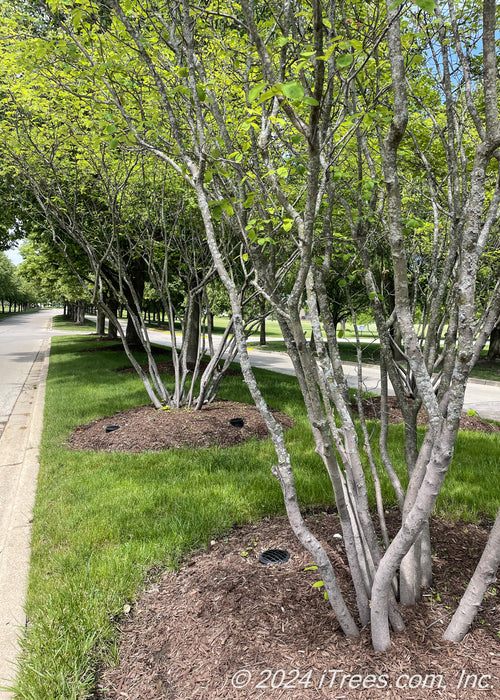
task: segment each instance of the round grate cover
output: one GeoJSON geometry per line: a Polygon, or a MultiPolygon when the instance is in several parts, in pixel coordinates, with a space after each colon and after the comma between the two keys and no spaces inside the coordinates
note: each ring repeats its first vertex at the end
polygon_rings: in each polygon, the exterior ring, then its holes
{"type": "Polygon", "coordinates": [[[119,429],[120,426],[116,425],[110,425],[105,427],[105,432],[107,433],[112,432],[118,429],[119,429]]]}
{"type": "Polygon", "coordinates": [[[237,428],[242,428],[244,424],[244,420],[241,418],[235,418],[229,420],[230,425],[237,428]]]}
{"type": "Polygon", "coordinates": [[[269,549],[261,553],[259,557],[259,561],[264,564],[275,564],[286,563],[290,558],[290,554],[286,550],[276,549],[269,549]]]}

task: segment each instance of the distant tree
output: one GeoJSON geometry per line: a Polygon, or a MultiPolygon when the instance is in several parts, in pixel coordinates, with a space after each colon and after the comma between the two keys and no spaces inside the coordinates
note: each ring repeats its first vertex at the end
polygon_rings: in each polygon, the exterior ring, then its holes
{"type": "Polygon", "coordinates": [[[42,301],[42,299],[35,285],[30,280],[25,280],[19,270],[8,258],[3,252],[0,252],[0,303],[4,314],[6,310],[5,304],[8,304],[8,311],[18,311],[23,310],[36,303],[42,301]]]}

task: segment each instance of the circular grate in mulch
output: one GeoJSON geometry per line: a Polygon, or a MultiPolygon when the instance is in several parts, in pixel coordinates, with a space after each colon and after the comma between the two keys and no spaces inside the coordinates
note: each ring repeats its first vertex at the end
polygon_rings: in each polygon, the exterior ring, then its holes
{"type": "MultiPolygon", "coordinates": [[[[497,633],[500,628],[498,582],[482,600],[481,611],[462,644],[451,644],[441,637],[478,562],[491,528],[491,521],[483,525],[431,519],[434,583],[416,606],[402,608],[407,630],[393,636],[390,651],[374,653],[370,638],[370,625],[362,629],[359,638],[344,637],[331,607],[315,586],[319,573],[311,568],[311,555],[299,545],[286,517],[268,518],[237,529],[189,557],[179,570],[167,571],[160,582],[155,576],[135,606],[120,620],[119,664],[100,670],[94,700],[157,700],[161,698],[199,700],[331,700],[342,697],[357,700],[478,700],[500,698],[500,658],[497,633]],[[264,567],[257,560],[261,547],[288,549],[291,556],[286,566],[264,567]],[[250,671],[248,687],[234,688],[231,678],[242,669],[250,671]],[[378,688],[352,681],[357,676],[371,678],[387,678],[387,686],[378,688]],[[472,679],[484,679],[488,673],[488,693],[472,687],[472,679]],[[464,670],[470,682],[458,688],[464,670]],[[325,669],[341,669],[330,686],[334,672],[325,669]],[[410,680],[420,682],[418,687],[410,687],[410,680]],[[267,687],[257,693],[257,683],[267,687]],[[395,686],[401,677],[401,689],[395,686]]],[[[333,536],[341,531],[337,511],[327,514],[318,509],[305,516],[306,523],[334,560],[339,584],[350,610],[355,610],[355,598],[344,549],[333,536]]],[[[400,527],[400,513],[391,510],[386,517],[391,539],[400,527]]]]}
{"type": "MultiPolygon", "coordinates": [[[[263,439],[269,438],[269,432],[256,407],[247,404],[219,400],[198,410],[183,408],[179,409],[157,410],[152,406],[143,406],[132,408],[78,427],[66,443],[70,449],[130,452],[141,452],[174,449],[186,447],[205,447],[217,446],[223,448],[239,445],[252,438],[263,439]],[[243,427],[236,429],[229,422],[235,419],[243,421],[243,427]],[[107,433],[106,427],[116,425],[121,429],[107,433]]],[[[285,429],[292,427],[294,423],[293,418],[282,413],[273,411],[273,415],[285,429]]]]}
{"type": "Polygon", "coordinates": [[[263,564],[275,564],[286,563],[290,558],[290,554],[286,550],[278,549],[269,549],[261,553],[259,557],[259,561],[263,564]]]}

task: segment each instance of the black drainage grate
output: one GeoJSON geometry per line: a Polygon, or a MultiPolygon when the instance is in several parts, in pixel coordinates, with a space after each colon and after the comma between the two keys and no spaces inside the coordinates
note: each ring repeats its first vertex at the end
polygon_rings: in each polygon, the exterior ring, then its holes
{"type": "Polygon", "coordinates": [[[235,418],[229,420],[230,425],[237,428],[242,428],[244,424],[244,420],[241,418],[235,418]]]}
{"type": "Polygon", "coordinates": [[[110,425],[105,427],[105,432],[107,433],[112,432],[118,429],[119,429],[120,426],[116,425],[110,425]]]}
{"type": "Polygon", "coordinates": [[[275,564],[286,563],[290,558],[290,554],[286,550],[276,549],[269,549],[261,553],[259,557],[259,561],[264,564],[275,564]]]}

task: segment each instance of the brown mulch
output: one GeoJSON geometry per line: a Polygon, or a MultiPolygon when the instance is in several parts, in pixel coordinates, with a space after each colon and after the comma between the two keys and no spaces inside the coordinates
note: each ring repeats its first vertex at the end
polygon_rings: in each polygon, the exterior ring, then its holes
{"type": "MultiPolygon", "coordinates": [[[[221,541],[212,541],[208,551],[194,554],[178,572],[168,572],[159,583],[152,583],[130,611],[127,606],[122,620],[118,666],[101,671],[95,699],[159,700],[164,698],[190,700],[240,699],[305,700],[316,698],[365,698],[401,698],[415,700],[432,697],[469,700],[480,698],[500,698],[500,612],[498,588],[491,586],[471,630],[461,644],[446,643],[441,636],[485,544],[489,529],[474,525],[432,520],[434,583],[417,606],[403,609],[407,631],[393,637],[390,651],[376,654],[371,647],[369,629],[363,629],[359,639],[347,639],[341,632],[331,609],[318,588],[312,588],[318,577],[316,571],[304,571],[313,562],[296,540],[285,518],[277,517],[238,529],[221,541]],[[257,558],[262,549],[285,548],[291,555],[289,563],[273,566],[262,565],[257,558]],[[237,683],[247,683],[246,688],[234,688],[237,683]],[[488,689],[478,689],[479,682],[488,689]]],[[[337,515],[321,513],[309,515],[306,521],[333,557],[339,582],[352,611],[354,606],[337,515]]],[[[398,514],[387,515],[392,532],[397,526],[398,514]]]]}
{"type": "MultiPolygon", "coordinates": [[[[157,410],[150,406],[135,407],[108,417],[98,419],[77,428],[68,439],[68,446],[73,449],[85,450],[134,452],[153,451],[185,447],[208,447],[212,446],[229,447],[240,444],[252,438],[265,439],[269,437],[266,426],[256,407],[248,404],[228,401],[218,401],[203,407],[200,411],[186,408],[157,410]],[[243,427],[235,427],[228,422],[233,419],[243,419],[243,427]],[[115,431],[106,432],[107,426],[119,426],[115,431]]],[[[294,422],[292,418],[282,413],[273,412],[276,419],[286,428],[292,427],[294,422]]]]}
{"type": "MultiPolygon", "coordinates": [[[[489,422],[481,418],[477,415],[471,416],[464,411],[461,416],[460,425],[460,430],[464,430],[489,433],[500,432],[500,426],[489,422]]],[[[380,418],[380,405],[381,401],[380,396],[374,396],[363,400],[363,409],[366,419],[380,418]]],[[[389,396],[388,399],[388,422],[392,424],[402,423],[403,419],[402,414],[396,397],[389,396]]],[[[417,416],[417,424],[426,426],[428,422],[428,417],[424,410],[421,408],[417,416]]],[[[357,406],[354,402],[351,407],[357,412],[357,406]]]]}
{"type": "MultiPolygon", "coordinates": [[[[80,426],[73,432],[67,443],[71,449],[86,450],[136,452],[151,451],[184,447],[209,447],[215,445],[222,447],[235,446],[252,438],[265,439],[269,437],[267,429],[255,406],[238,402],[218,401],[204,407],[200,412],[187,408],[155,410],[151,405],[135,407],[108,417],[97,419],[86,425],[80,426]],[[229,421],[238,418],[243,419],[243,428],[234,427],[229,421]],[[106,426],[117,425],[119,429],[106,433],[106,426]]],[[[477,416],[473,417],[463,413],[460,425],[460,429],[487,432],[500,432],[500,426],[489,423],[477,416]]],[[[373,397],[362,402],[366,418],[380,417],[380,397],[373,397]]],[[[389,398],[389,422],[398,423],[402,421],[402,416],[393,396],[389,398]]],[[[285,429],[293,426],[293,419],[282,413],[274,412],[275,416],[285,429]]],[[[422,412],[418,420],[419,424],[425,424],[426,418],[422,412]]]]}

